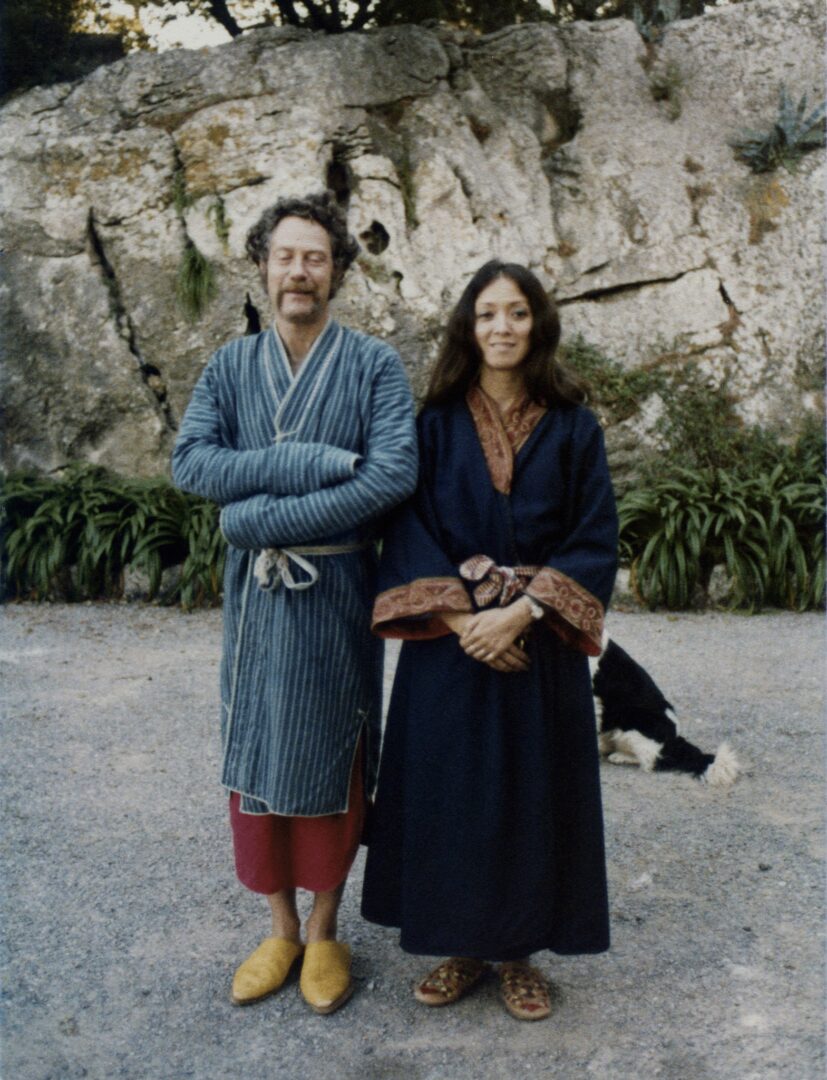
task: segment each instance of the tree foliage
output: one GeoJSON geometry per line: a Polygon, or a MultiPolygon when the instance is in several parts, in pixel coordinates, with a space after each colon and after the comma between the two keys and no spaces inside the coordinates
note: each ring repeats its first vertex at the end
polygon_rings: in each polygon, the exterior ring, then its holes
{"type": "Polygon", "coordinates": [[[708,8],[742,0],[502,0],[495,4],[485,0],[179,0],[128,0],[133,14],[124,16],[111,0],[0,0],[0,93],[80,76],[101,64],[117,59],[127,50],[150,47],[150,38],[141,16],[151,12],[163,22],[174,20],[183,10],[225,30],[232,38],[263,25],[291,26],[329,33],[357,31],[373,27],[437,21],[484,34],[514,24],[545,21],[563,22],[624,17],[633,19],[647,40],[655,40],[664,26],[676,19],[700,15],[708,8]]]}
{"type": "MultiPolygon", "coordinates": [[[[269,25],[292,26],[330,33],[361,30],[370,27],[412,23],[417,24],[434,20],[486,33],[517,23],[548,21],[594,20],[617,17],[633,18],[641,25],[659,26],[675,19],[695,16],[721,0],[543,0],[502,0],[494,5],[487,0],[185,0],[189,11],[221,26],[234,38],[254,26],[269,25]]],[[[170,8],[169,0],[131,0],[136,11],[143,7],[170,8]]],[[[106,0],[96,6],[105,11],[106,0]]]]}
{"type": "Polygon", "coordinates": [[[76,78],[89,68],[90,56],[102,44],[109,60],[114,59],[122,52],[115,38],[88,40],[90,36],[77,32],[86,8],[86,0],[4,0],[0,5],[0,93],[6,94],[21,87],[34,86],[40,83],[76,78]]]}

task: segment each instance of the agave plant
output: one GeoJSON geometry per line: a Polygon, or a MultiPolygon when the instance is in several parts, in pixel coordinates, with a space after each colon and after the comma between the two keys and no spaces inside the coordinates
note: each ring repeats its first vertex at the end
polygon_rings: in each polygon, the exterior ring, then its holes
{"type": "Polygon", "coordinates": [[[698,590],[706,591],[713,566],[722,562],[733,582],[732,605],[754,610],[767,603],[802,610],[823,605],[825,589],[825,478],[821,466],[813,462],[796,477],[795,468],[802,469],[790,457],[765,474],[747,476],[721,469],[679,469],[649,485],[631,491],[620,501],[621,556],[630,563],[634,587],[650,608],[661,604],[674,610],[690,606],[698,590]]]}
{"type": "Polygon", "coordinates": [[[634,489],[625,495],[618,506],[621,543],[621,557],[629,558],[633,584],[643,600],[652,608],[662,603],[673,610],[688,607],[702,578],[701,560],[706,519],[706,493],[702,475],[688,470],[679,470],[672,476],[661,480],[647,487],[634,489]]]}
{"type": "Polygon", "coordinates": [[[13,589],[19,594],[25,592],[39,599],[48,596],[58,578],[65,575],[65,568],[69,565],[67,554],[72,545],[71,526],[67,518],[66,500],[56,481],[50,477],[34,478],[12,476],[5,481],[3,490],[4,574],[7,589],[13,589]]]}
{"type": "Polygon", "coordinates": [[[825,144],[824,124],[826,103],[824,102],[808,112],[807,97],[804,93],[796,106],[783,84],[780,91],[778,117],[770,131],[748,130],[729,142],[738,158],[746,163],[754,173],[764,173],[781,166],[793,172],[797,163],[806,152],[825,144]]]}
{"type": "Polygon", "coordinates": [[[186,542],[187,554],[183,564],[181,581],[179,587],[181,605],[187,610],[204,604],[217,602],[221,594],[226,548],[226,543],[219,529],[219,509],[215,504],[202,500],[191,500],[182,532],[182,539],[186,542]]]}
{"type": "Polygon", "coordinates": [[[180,600],[185,607],[216,601],[220,596],[225,543],[218,529],[218,510],[212,503],[181,493],[163,479],[124,479],[98,468],[83,465],[66,468],[61,479],[13,475],[5,481],[2,499],[5,591],[26,598],[97,599],[122,595],[125,568],[141,569],[148,577],[150,598],[158,592],[164,568],[184,562],[181,580],[169,599],[180,600]]]}
{"type": "Polygon", "coordinates": [[[811,478],[795,479],[786,475],[783,466],[778,466],[765,481],[765,489],[762,493],[766,499],[768,523],[771,536],[770,559],[770,592],[772,601],[782,606],[803,610],[823,605],[825,588],[825,543],[824,512],[826,479],[823,474],[811,478]]]}

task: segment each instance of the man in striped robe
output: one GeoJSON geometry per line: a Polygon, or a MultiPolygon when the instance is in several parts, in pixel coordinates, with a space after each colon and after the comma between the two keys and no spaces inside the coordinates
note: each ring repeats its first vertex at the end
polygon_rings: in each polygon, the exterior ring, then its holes
{"type": "Polygon", "coordinates": [[[178,486],[221,503],[221,529],[229,543],[224,580],[224,632],[221,677],[223,762],[221,781],[228,791],[237,874],[244,885],[268,897],[273,931],[236,971],[231,997],[238,1005],[260,1000],[280,988],[293,965],[301,959],[301,992],[314,1011],[330,1013],[346,1000],[351,991],[349,947],[336,940],[338,905],[359,841],[367,795],[375,782],[380,731],[381,645],[369,631],[376,558],[374,532],[383,514],[414,491],[417,461],[412,398],[398,354],[379,340],[341,326],[330,317],[329,304],[358,249],[340,209],[329,194],[282,200],[265,212],[247,236],[247,252],[260,269],[274,314],[272,328],[229,342],[213,355],[194,389],[173,454],[173,478],[178,486]],[[314,892],[314,903],[303,933],[295,901],[297,887],[314,892]]]}

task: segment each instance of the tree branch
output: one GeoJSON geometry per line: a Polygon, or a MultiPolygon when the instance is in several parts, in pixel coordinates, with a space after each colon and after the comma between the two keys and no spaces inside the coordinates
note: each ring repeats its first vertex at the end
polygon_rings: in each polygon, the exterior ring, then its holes
{"type": "Polygon", "coordinates": [[[303,6],[307,9],[311,24],[312,30],[320,30],[330,32],[336,32],[335,28],[331,25],[331,21],[330,17],[325,10],[323,5],[310,0],[302,0],[303,6]]]}
{"type": "Polygon", "coordinates": [[[242,34],[242,29],[231,14],[227,6],[226,0],[209,0],[207,5],[209,13],[218,23],[224,27],[233,38],[237,37],[242,34]]]}
{"type": "Polygon", "coordinates": [[[344,29],[338,0],[328,0],[324,3],[326,27],[325,28],[328,32],[335,33],[340,33],[344,29]]]}
{"type": "Polygon", "coordinates": [[[296,10],[292,0],[274,0],[277,6],[283,22],[289,25],[300,27],[303,25],[303,19],[296,10]]]}
{"type": "Polygon", "coordinates": [[[355,31],[361,30],[366,24],[372,13],[372,6],[373,0],[358,0],[357,10],[352,19],[349,28],[355,31]]]}

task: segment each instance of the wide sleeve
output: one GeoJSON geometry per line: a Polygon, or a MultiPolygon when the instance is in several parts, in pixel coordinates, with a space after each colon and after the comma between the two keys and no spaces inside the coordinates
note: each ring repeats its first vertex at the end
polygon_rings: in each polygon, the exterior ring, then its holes
{"type": "Polygon", "coordinates": [[[395,353],[388,353],[371,382],[365,428],[365,451],[352,478],[329,488],[299,496],[257,495],[229,503],[221,510],[220,523],[224,536],[234,546],[252,550],[287,546],[325,539],[350,530],[385,513],[412,493],[416,483],[417,457],[413,402],[401,362],[395,353]]]}
{"type": "Polygon", "coordinates": [[[378,592],[373,611],[372,628],[379,637],[414,640],[432,639],[451,633],[439,615],[448,612],[470,612],[474,610],[469,594],[452,561],[440,546],[438,525],[433,503],[432,452],[423,433],[424,425],[420,416],[419,433],[420,468],[416,494],[391,515],[386,526],[379,569],[378,592]]]}
{"type": "Polygon", "coordinates": [[[227,407],[222,407],[220,395],[221,366],[218,355],[211,360],[198,380],[183,419],[172,457],[172,481],[181,489],[213,500],[222,505],[254,494],[301,495],[320,490],[353,477],[360,455],[350,451],[320,443],[284,443],[253,450],[239,450],[232,447],[232,427],[227,407]]]}
{"type": "Polygon", "coordinates": [[[527,585],[526,592],[546,609],[546,623],[571,646],[591,656],[600,655],[604,616],[610,599],[617,568],[618,526],[614,496],[606,458],[602,431],[592,415],[583,409],[572,437],[568,473],[569,493],[566,537],[527,585]]]}

